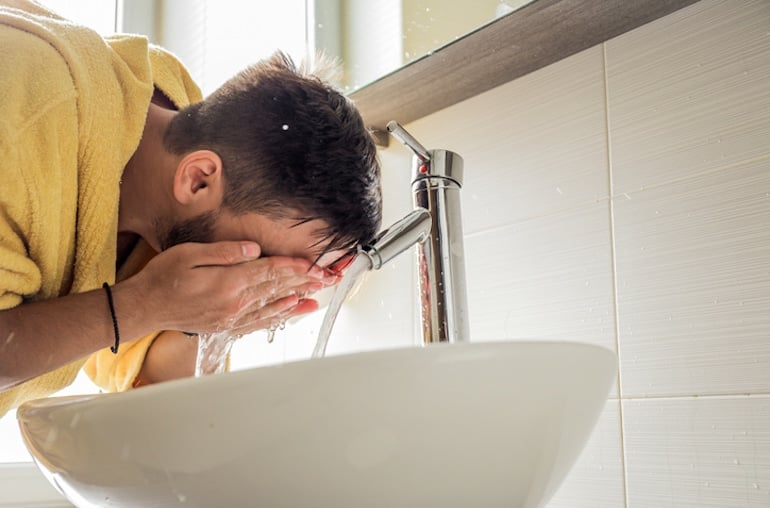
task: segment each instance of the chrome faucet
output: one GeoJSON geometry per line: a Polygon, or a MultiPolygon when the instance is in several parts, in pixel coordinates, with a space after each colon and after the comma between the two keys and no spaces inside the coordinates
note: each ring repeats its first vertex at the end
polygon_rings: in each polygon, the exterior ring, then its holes
{"type": "Polygon", "coordinates": [[[412,190],[415,210],[382,233],[373,244],[363,249],[372,261],[372,268],[378,269],[386,262],[416,243],[417,247],[418,272],[423,343],[469,341],[469,334],[463,241],[459,193],[462,183],[463,160],[458,154],[445,150],[427,150],[396,122],[391,120],[386,129],[414,153],[412,190]]]}

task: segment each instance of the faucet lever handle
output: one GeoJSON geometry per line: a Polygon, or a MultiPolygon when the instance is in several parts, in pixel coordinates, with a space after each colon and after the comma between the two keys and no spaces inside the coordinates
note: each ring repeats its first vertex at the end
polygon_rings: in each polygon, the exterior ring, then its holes
{"type": "Polygon", "coordinates": [[[386,126],[387,131],[391,134],[408,148],[419,158],[421,162],[426,163],[430,161],[431,157],[427,149],[421,144],[399,124],[395,121],[391,120],[386,126]]]}

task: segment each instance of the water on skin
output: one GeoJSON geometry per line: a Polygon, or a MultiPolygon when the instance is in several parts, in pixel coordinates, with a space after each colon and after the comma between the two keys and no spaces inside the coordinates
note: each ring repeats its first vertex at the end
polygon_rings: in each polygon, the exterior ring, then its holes
{"type": "MultiPolygon", "coordinates": [[[[346,271],[345,275],[337,287],[324,318],[312,356],[316,358],[324,356],[328,342],[334,323],[343,303],[354,286],[358,278],[365,272],[371,269],[371,261],[365,254],[358,254],[346,271]]],[[[233,345],[237,338],[226,331],[215,333],[201,333],[198,337],[198,351],[196,360],[195,377],[225,372],[227,359],[233,345]]],[[[283,329],[286,322],[282,320],[277,324],[269,328],[267,338],[268,342],[272,342],[277,329],[283,329]]]]}
{"type": "Polygon", "coordinates": [[[334,323],[343,303],[354,286],[358,278],[365,272],[371,269],[371,260],[364,253],[359,253],[351,264],[346,270],[343,278],[337,286],[322,323],[314,350],[313,349],[312,358],[324,357],[329,339],[334,323]]]}

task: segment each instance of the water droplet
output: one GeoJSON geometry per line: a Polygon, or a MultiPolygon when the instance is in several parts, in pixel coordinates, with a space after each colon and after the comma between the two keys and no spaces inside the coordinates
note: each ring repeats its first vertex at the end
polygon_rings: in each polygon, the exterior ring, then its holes
{"type": "Polygon", "coordinates": [[[733,462],[735,465],[739,465],[741,464],[739,459],[737,458],[733,460],[733,462]]]}
{"type": "Polygon", "coordinates": [[[318,23],[317,26],[317,28],[321,29],[323,28],[323,24],[322,23],[318,23]]]}
{"type": "Polygon", "coordinates": [[[289,125],[287,124],[283,124],[282,126],[282,130],[286,131],[289,130],[289,125]]]}
{"type": "Polygon", "coordinates": [[[272,327],[268,329],[267,334],[267,343],[271,343],[274,341],[276,330],[277,329],[272,327]]]}
{"type": "Polygon", "coordinates": [[[759,489],[759,485],[757,483],[753,483],[752,485],[754,489],[759,489]]]}
{"type": "Polygon", "coordinates": [[[563,195],[563,192],[561,188],[560,187],[556,187],[556,192],[561,195],[563,195]]]}
{"type": "Polygon", "coordinates": [[[187,499],[187,498],[184,494],[180,493],[177,493],[177,498],[180,503],[185,503],[187,499]]]}
{"type": "Polygon", "coordinates": [[[711,482],[708,481],[704,482],[704,486],[707,487],[711,486],[710,485],[710,483],[711,482]]]}

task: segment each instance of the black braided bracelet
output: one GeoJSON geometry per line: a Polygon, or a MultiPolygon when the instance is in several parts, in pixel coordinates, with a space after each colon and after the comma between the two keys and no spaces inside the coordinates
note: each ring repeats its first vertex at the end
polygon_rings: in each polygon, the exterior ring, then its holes
{"type": "Polygon", "coordinates": [[[110,349],[113,354],[117,354],[119,346],[120,340],[119,333],[118,324],[113,301],[111,290],[109,285],[106,281],[102,286],[106,292],[111,315],[113,324],[115,340],[114,346],[111,346],[110,349]]]}

